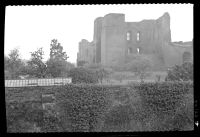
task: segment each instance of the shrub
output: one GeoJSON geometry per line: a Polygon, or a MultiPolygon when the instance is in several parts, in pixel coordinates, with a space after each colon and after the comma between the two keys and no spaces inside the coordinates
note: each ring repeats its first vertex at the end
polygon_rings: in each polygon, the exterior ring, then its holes
{"type": "Polygon", "coordinates": [[[68,76],[72,78],[72,83],[75,83],[73,84],[78,83],[97,83],[98,81],[98,79],[95,73],[96,72],[94,72],[90,70],[85,68],[79,67],[80,68],[75,68],[70,70],[69,73],[69,75],[68,76]]]}
{"type": "Polygon", "coordinates": [[[183,63],[183,64],[179,66],[180,65],[176,65],[170,70],[168,70],[168,72],[167,76],[165,80],[168,81],[185,81],[192,80],[193,82],[193,64],[190,62],[187,62],[183,63]]]}
{"type": "Polygon", "coordinates": [[[96,73],[96,78],[97,76],[98,81],[102,83],[104,81],[102,80],[109,77],[112,72],[113,74],[113,70],[111,68],[105,67],[100,64],[89,64],[84,66],[86,67],[84,68],[87,68],[91,70],[96,73]]]}
{"type": "Polygon", "coordinates": [[[130,123],[130,122],[133,118],[133,116],[132,107],[129,105],[125,105],[119,104],[121,105],[113,106],[111,109],[107,114],[104,120],[105,120],[105,123],[104,124],[112,126],[121,125],[125,124],[130,123]]]}
{"type": "MultiPolygon", "coordinates": [[[[140,96],[142,101],[142,106],[145,113],[155,115],[156,119],[157,120],[159,124],[157,124],[154,130],[158,129],[161,130],[173,130],[177,128],[177,124],[174,123],[178,122],[179,126],[178,130],[179,129],[183,129],[180,127],[187,123],[187,121],[175,121],[178,119],[182,119],[182,117],[188,117],[188,113],[187,115],[185,105],[187,101],[185,99],[185,95],[189,94],[193,94],[191,90],[193,89],[193,83],[189,82],[174,82],[176,83],[168,82],[164,82],[160,83],[148,83],[142,84],[139,86],[134,86],[137,90],[137,92],[140,96]],[[179,109],[180,109],[181,107],[183,111],[179,115],[177,111],[179,109]]],[[[147,121],[151,120],[154,122],[151,125],[155,124],[155,118],[153,118],[154,120],[151,119],[151,115],[146,115],[147,117],[143,119],[144,121],[147,120],[147,121]]]]}
{"type": "Polygon", "coordinates": [[[98,126],[98,120],[100,120],[103,116],[103,115],[106,111],[109,105],[109,94],[107,93],[108,89],[105,88],[100,86],[84,85],[77,86],[73,85],[70,85],[58,90],[61,91],[57,96],[59,105],[58,105],[62,111],[62,115],[65,115],[67,118],[71,123],[70,127],[72,132],[73,131],[90,131],[99,130],[95,128],[97,124],[98,126]]]}
{"type": "Polygon", "coordinates": [[[132,55],[132,60],[125,64],[125,70],[135,72],[136,76],[140,76],[139,77],[141,81],[142,83],[143,81],[149,74],[147,73],[150,69],[151,70],[153,63],[152,65],[152,61],[148,56],[140,55],[134,55],[133,57],[132,55]]]}
{"type": "Polygon", "coordinates": [[[42,120],[42,113],[43,113],[41,109],[37,108],[35,110],[32,106],[32,102],[31,104],[27,102],[18,102],[14,101],[16,102],[8,103],[6,105],[6,110],[7,122],[8,132],[29,132],[27,131],[34,127],[33,126],[35,123],[38,126],[42,120]]]}
{"type": "Polygon", "coordinates": [[[44,132],[55,132],[62,131],[61,121],[60,121],[59,117],[47,114],[50,113],[46,110],[41,109],[43,108],[33,108],[32,105],[33,102],[27,104],[27,102],[14,102],[10,103],[7,103],[6,107],[7,121],[8,132],[28,132],[31,130],[34,132],[38,131],[33,129],[35,125],[39,131],[44,132]]]}

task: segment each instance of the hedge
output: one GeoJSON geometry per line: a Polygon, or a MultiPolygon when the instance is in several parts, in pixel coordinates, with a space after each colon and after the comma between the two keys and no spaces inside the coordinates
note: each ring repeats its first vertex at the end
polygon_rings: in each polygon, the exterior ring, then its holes
{"type": "Polygon", "coordinates": [[[133,86],[138,90],[136,90],[141,97],[143,105],[148,111],[158,113],[156,114],[163,113],[171,113],[175,108],[179,107],[184,95],[192,92],[192,89],[193,83],[189,82],[178,82],[174,83],[170,82],[162,82],[160,83],[145,83],[138,86],[133,86]]]}
{"type": "Polygon", "coordinates": [[[193,118],[193,114],[188,114],[186,109],[188,109],[185,107],[190,107],[190,112],[193,111],[192,104],[189,102],[193,102],[193,98],[191,96],[190,100],[186,100],[187,95],[192,96],[193,96],[193,83],[191,82],[163,82],[159,83],[145,83],[138,86],[134,86],[134,87],[139,95],[140,95],[143,109],[144,110],[146,115],[142,117],[144,121],[146,116],[148,120],[149,120],[151,116],[155,117],[154,119],[158,120],[160,124],[155,127],[155,130],[172,130],[177,129],[177,130],[182,128],[189,122],[191,125],[193,121],[190,120],[193,118]],[[179,122],[179,125],[175,124],[175,122],[179,119],[178,124],[179,122]],[[164,121],[164,122],[163,126],[161,123],[164,121]],[[183,112],[180,112],[180,108],[181,110],[183,112]],[[190,119],[189,121],[186,120],[190,119]]]}
{"type": "Polygon", "coordinates": [[[62,91],[57,94],[56,98],[59,100],[58,105],[63,112],[62,114],[68,118],[68,119],[71,123],[71,131],[91,131],[98,130],[96,126],[96,125],[100,124],[98,123],[99,121],[98,120],[102,119],[104,113],[106,112],[110,105],[109,96],[110,96],[109,92],[109,88],[99,86],[87,85],[80,85],[78,86],[70,85],[65,87],[60,87],[62,88],[57,90],[62,91]]]}
{"type": "Polygon", "coordinates": [[[192,99],[192,98],[185,100],[186,95],[193,95],[193,83],[189,82],[163,82],[159,83],[149,83],[125,85],[117,85],[111,86],[107,85],[89,85],[91,84],[77,85],[71,84],[63,86],[41,87],[13,88],[6,88],[6,98],[8,127],[11,127],[9,131],[18,125],[17,121],[22,118],[30,123],[34,123],[44,132],[67,131],[76,132],[80,131],[84,132],[93,131],[101,131],[102,126],[102,122],[106,123],[110,121],[114,124],[133,119],[143,123],[144,131],[147,127],[147,123],[153,120],[151,130],[172,130],[182,127],[188,123],[188,121],[182,121],[188,117],[191,117],[191,105],[187,105],[192,99]],[[35,105],[39,107],[29,104],[36,102],[42,103],[40,96],[47,93],[54,93],[56,98],[56,108],[51,111],[53,114],[48,114],[50,111],[42,110],[41,105],[35,105]],[[113,108],[113,101],[116,100],[123,102],[125,106],[121,106],[113,108]],[[31,99],[31,102],[27,104],[27,99],[22,99],[24,98],[31,99]],[[16,109],[13,109],[13,104],[17,105],[16,109]],[[8,103],[12,100],[16,100],[12,103],[8,103]],[[156,120],[158,125],[154,124],[156,120]],[[135,99],[139,96],[139,100],[135,99]],[[137,109],[133,109],[137,105],[137,109]],[[34,98],[30,98],[31,95],[34,98]],[[131,103],[135,101],[137,103],[131,103]],[[127,111],[127,114],[123,113],[127,111]]]}

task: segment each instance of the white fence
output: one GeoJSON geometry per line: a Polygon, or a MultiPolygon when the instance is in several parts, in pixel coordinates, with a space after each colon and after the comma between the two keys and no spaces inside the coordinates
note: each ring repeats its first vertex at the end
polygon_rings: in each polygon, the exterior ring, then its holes
{"type": "Polygon", "coordinates": [[[5,80],[5,87],[22,87],[37,86],[47,86],[60,85],[64,85],[68,84],[72,82],[72,79],[70,78],[56,78],[52,79],[31,79],[15,80],[5,80]]]}

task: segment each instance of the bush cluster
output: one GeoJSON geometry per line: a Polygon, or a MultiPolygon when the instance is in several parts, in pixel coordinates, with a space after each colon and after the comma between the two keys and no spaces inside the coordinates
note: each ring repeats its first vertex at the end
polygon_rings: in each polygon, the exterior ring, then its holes
{"type": "Polygon", "coordinates": [[[79,83],[96,83],[98,82],[98,78],[95,72],[92,71],[88,69],[81,67],[77,67],[79,68],[74,68],[70,70],[68,76],[72,78],[72,83],[76,84],[79,83]]]}
{"type": "Polygon", "coordinates": [[[190,62],[186,62],[181,65],[176,65],[170,70],[168,70],[168,75],[167,73],[166,81],[186,81],[190,80],[193,81],[193,64],[190,62]]]}

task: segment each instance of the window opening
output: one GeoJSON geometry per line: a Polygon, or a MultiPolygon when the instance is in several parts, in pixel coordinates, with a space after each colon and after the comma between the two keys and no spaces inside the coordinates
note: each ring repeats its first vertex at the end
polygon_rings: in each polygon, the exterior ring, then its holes
{"type": "Polygon", "coordinates": [[[130,38],[130,32],[127,32],[127,39],[129,42],[130,38]]]}
{"type": "Polygon", "coordinates": [[[140,50],[141,49],[137,48],[137,53],[140,54],[140,50]]]}
{"type": "Polygon", "coordinates": [[[138,31],[137,36],[137,41],[140,41],[140,33],[138,31]]]}

